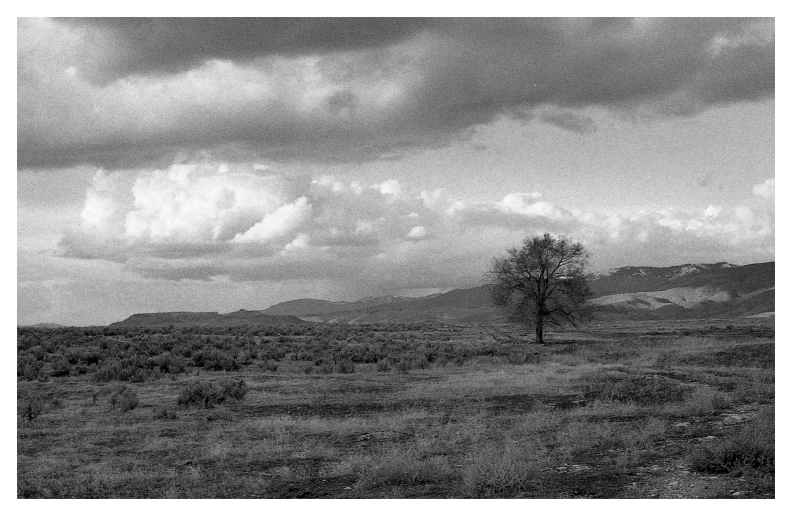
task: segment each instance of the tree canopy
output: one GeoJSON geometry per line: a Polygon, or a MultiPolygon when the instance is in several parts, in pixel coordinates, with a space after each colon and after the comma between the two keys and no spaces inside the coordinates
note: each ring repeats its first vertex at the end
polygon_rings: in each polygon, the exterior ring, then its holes
{"type": "Polygon", "coordinates": [[[584,303],[590,292],[585,277],[585,270],[589,256],[583,245],[563,237],[556,238],[548,234],[525,239],[521,247],[507,250],[506,256],[494,258],[487,275],[493,285],[493,300],[496,305],[504,308],[513,316],[533,326],[537,343],[543,343],[545,326],[567,323],[575,325],[585,316],[584,303]]]}

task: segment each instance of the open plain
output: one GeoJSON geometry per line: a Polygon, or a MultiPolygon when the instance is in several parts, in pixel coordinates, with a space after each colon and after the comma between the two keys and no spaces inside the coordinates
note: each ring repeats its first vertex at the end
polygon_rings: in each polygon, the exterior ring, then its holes
{"type": "Polygon", "coordinates": [[[573,332],[550,333],[544,347],[532,344],[522,327],[503,324],[458,325],[426,324],[333,325],[311,324],[264,327],[102,328],[18,329],[18,374],[17,489],[19,498],[463,498],[484,497],[561,498],[773,498],[775,469],[774,412],[774,318],[601,323],[573,332]]]}

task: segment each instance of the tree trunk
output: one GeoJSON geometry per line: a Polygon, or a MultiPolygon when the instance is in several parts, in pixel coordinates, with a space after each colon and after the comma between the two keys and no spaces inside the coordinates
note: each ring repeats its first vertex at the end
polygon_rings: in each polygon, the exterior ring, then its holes
{"type": "Polygon", "coordinates": [[[537,318],[535,328],[535,340],[536,344],[544,344],[543,337],[543,318],[541,314],[537,318]]]}

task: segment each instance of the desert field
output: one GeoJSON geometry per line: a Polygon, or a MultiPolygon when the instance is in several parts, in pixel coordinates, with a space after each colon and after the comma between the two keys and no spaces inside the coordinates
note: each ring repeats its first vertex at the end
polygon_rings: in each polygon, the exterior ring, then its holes
{"type": "Polygon", "coordinates": [[[775,453],[774,420],[774,318],[734,320],[602,322],[577,331],[549,333],[545,346],[533,345],[525,328],[509,325],[375,324],[358,326],[315,324],[268,327],[117,328],[18,329],[17,496],[30,498],[774,498],[775,453]]]}

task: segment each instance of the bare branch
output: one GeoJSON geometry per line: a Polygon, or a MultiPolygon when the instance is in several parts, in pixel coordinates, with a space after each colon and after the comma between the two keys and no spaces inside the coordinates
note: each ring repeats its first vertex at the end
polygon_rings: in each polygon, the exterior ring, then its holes
{"type": "Polygon", "coordinates": [[[582,244],[571,241],[565,237],[555,238],[548,234],[525,239],[522,247],[509,249],[504,257],[494,259],[487,275],[493,285],[493,300],[497,306],[505,308],[512,316],[517,317],[535,327],[537,341],[542,343],[545,324],[557,325],[565,322],[575,325],[584,314],[583,304],[590,293],[584,274],[589,256],[582,244]]]}

